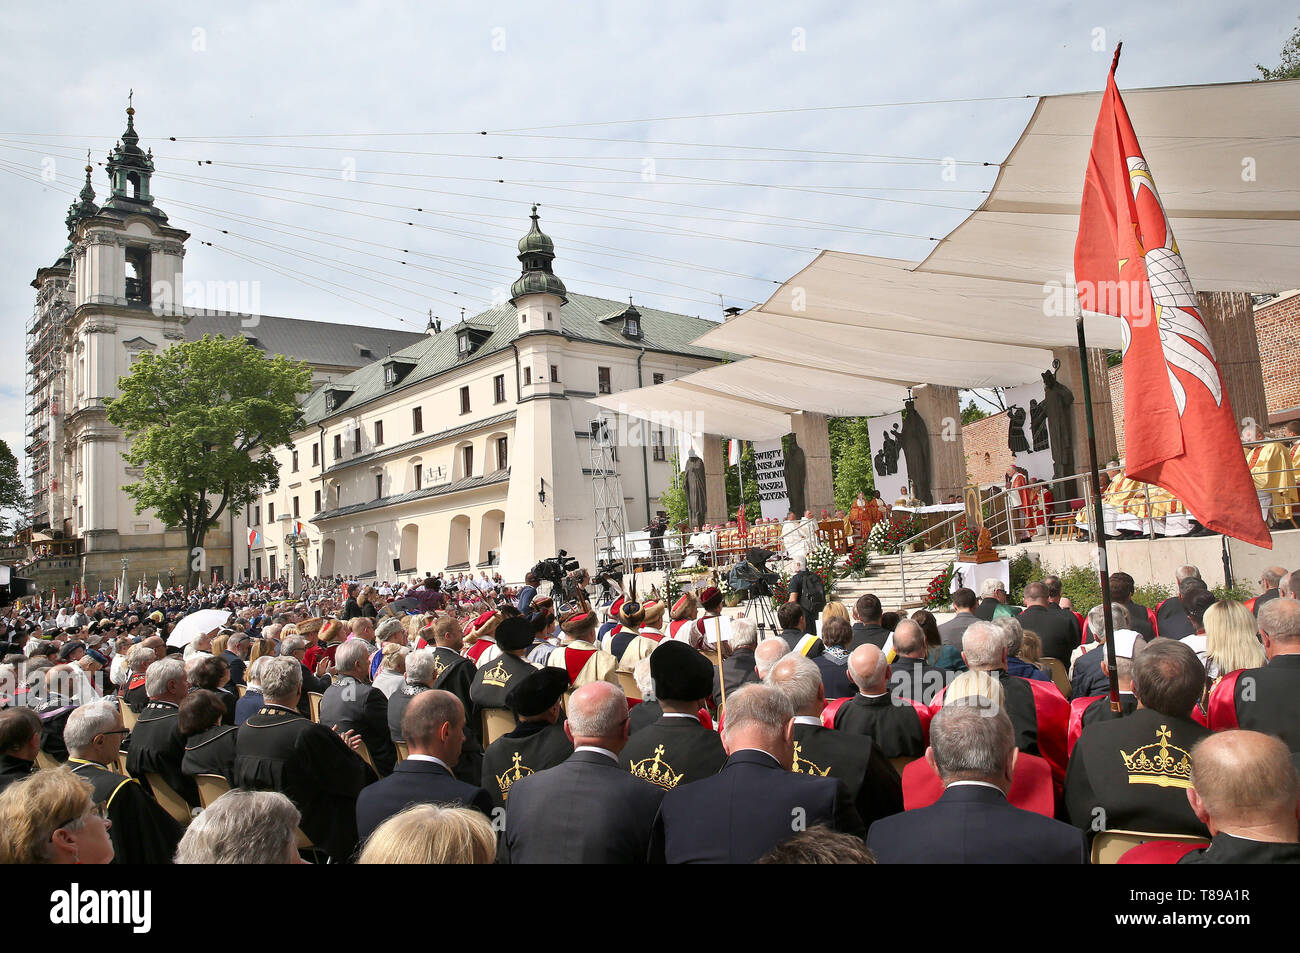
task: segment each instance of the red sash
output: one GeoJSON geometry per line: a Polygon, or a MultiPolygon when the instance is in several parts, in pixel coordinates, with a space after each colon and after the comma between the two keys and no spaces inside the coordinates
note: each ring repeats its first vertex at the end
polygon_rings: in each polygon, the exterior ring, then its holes
{"type": "Polygon", "coordinates": [[[824,708],[821,717],[822,724],[827,728],[834,728],[837,714],[840,708],[847,702],[851,701],[852,696],[834,699],[828,702],[824,708]]]}
{"type": "Polygon", "coordinates": [[[934,712],[931,708],[913,699],[904,699],[912,706],[918,716],[923,734],[923,743],[928,746],[929,744],[929,728],[934,712]]]}
{"type": "Polygon", "coordinates": [[[1082,718],[1085,710],[1095,701],[1109,697],[1106,695],[1096,695],[1071,699],[1067,735],[1067,756],[1071,754],[1082,730],[1082,718]]]}
{"type": "Polygon", "coordinates": [[[678,632],[684,627],[695,625],[696,620],[676,620],[669,623],[669,634],[672,639],[678,641],[691,641],[688,639],[678,637],[678,632]]]}
{"type": "Polygon", "coordinates": [[[638,636],[648,639],[658,644],[664,637],[663,633],[655,632],[643,629],[639,631],[638,636]]]}
{"type": "Polygon", "coordinates": [[[1255,615],[1255,607],[1258,597],[1259,596],[1255,596],[1248,600],[1244,603],[1245,607],[1255,615]]]}
{"type": "Polygon", "coordinates": [[[1222,678],[1210,693],[1207,720],[1210,731],[1219,731],[1239,728],[1235,699],[1235,687],[1243,669],[1232,672],[1222,678]]]}
{"type": "Polygon", "coordinates": [[[1153,638],[1158,637],[1158,626],[1156,613],[1151,608],[1146,608],[1147,617],[1153,633],[1153,638]]]}
{"type": "Polygon", "coordinates": [[[495,645],[495,641],[490,638],[486,637],[479,640],[472,646],[465,650],[464,654],[466,658],[476,662],[489,646],[495,645]]]}
{"type": "Polygon", "coordinates": [[[1072,613],[1079,622],[1081,634],[1080,646],[1086,644],[1088,639],[1089,633],[1085,618],[1082,614],[1071,610],[1072,613]]]}
{"type": "Polygon", "coordinates": [[[585,666],[588,660],[596,653],[597,649],[589,649],[581,650],[565,647],[564,664],[571,685],[573,684],[577,676],[585,666]]]}

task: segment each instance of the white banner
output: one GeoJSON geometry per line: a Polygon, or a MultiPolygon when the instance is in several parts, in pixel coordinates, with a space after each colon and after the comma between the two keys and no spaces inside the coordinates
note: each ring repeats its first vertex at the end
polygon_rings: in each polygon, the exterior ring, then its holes
{"type": "Polygon", "coordinates": [[[1044,384],[1040,380],[1004,390],[1004,398],[1008,411],[1008,428],[1007,445],[1015,456],[1015,463],[1028,472],[1030,481],[1051,480],[1054,474],[1048,424],[1042,406],[1045,395],[1044,384]]]}
{"type": "Polygon", "coordinates": [[[782,444],[781,440],[754,443],[754,455],[762,518],[784,519],[788,512],[790,506],[785,478],[785,464],[782,444]]]}
{"type": "Polygon", "coordinates": [[[894,414],[872,418],[868,425],[869,443],[872,454],[872,463],[875,485],[885,503],[892,505],[900,499],[911,497],[907,464],[900,440],[903,415],[901,411],[894,414]]]}

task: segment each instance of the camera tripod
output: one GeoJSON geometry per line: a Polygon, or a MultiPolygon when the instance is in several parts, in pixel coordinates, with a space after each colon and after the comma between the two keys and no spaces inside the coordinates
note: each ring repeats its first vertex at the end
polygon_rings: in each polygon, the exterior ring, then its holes
{"type": "Polygon", "coordinates": [[[781,628],[778,622],[775,611],[771,603],[771,594],[766,592],[751,596],[745,602],[745,615],[757,624],[759,631],[759,642],[765,637],[767,628],[770,626],[772,636],[779,634],[781,628]]]}

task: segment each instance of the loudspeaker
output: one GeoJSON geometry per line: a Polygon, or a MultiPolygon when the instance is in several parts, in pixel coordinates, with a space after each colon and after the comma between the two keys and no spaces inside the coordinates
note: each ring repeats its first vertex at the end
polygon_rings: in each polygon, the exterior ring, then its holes
{"type": "Polygon", "coordinates": [[[393,558],[393,569],[395,573],[400,571],[400,558],[393,558]]]}

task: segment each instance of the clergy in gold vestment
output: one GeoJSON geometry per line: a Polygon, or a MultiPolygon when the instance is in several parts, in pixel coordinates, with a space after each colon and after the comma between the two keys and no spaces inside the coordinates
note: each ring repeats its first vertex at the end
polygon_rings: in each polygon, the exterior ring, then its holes
{"type": "Polygon", "coordinates": [[[1296,488],[1291,457],[1282,443],[1272,442],[1244,449],[1260,502],[1262,515],[1267,524],[1290,519],[1292,512],[1292,499],[1296,488]]]}

